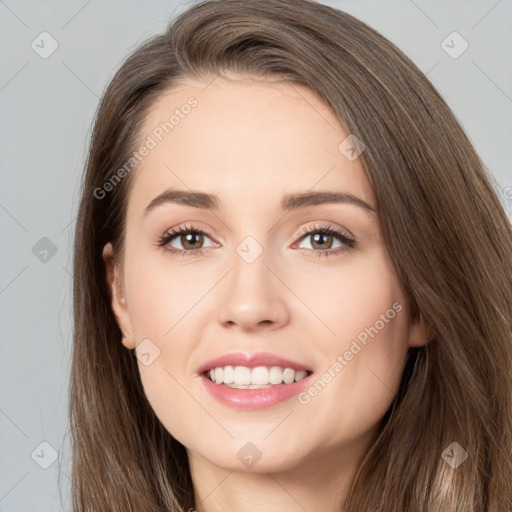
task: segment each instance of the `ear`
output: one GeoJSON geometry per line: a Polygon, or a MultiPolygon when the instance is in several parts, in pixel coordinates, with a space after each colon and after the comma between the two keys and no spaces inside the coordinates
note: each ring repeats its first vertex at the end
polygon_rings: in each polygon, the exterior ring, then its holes
{"type": "Polygon", "coordinates": [[[127,306],[121,270],[114,260],[112,244],[109,242],[103,248],[102,256],[106,267],[107,281],[111,303],[112,310],[116,319],[118,325],[123,335],[122,342],[125,347],[129,349],[134,349],[136,345],[131,322],[127,306]]]}
{"type": "Polygon", "coordinates": [[[427,345],[433,338],[433,332],[431,326],[426,321],[423,314],[420,311],[410,323],[409,328],[409,346],[414,347],[419,347],[427,345]]]}

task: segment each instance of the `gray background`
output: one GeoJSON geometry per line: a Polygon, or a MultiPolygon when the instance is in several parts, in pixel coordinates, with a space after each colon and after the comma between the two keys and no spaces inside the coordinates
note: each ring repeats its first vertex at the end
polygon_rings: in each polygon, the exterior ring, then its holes
{"type": "MultiPolygon", "coordinates": [[[[186,8],[192,2],[164,1],[46,1],[0,0],[1,69],[0,74],[0,229],[2,245],[0,272],[1,343],[0,374],[0,512],[31,512],[71,510],[69,495],[69,437],[67,431],[67,400],[72,324],[71,294],[72,242],[78,199],[78,187],[88,144],[92,120],[101,94],[122,60],[145,39],[164,30],[169,19],[186,8]],[[31,47],[33,40],[39,52],[51,50],[51,39],[39,35],[46,30],[59,46],[46,60],[31,47]]],[[[511,121],[512,107],[512,0],[448,1],[405,0],[397,1],[330,1],[322,2],[346,11],[371,25],[396,44],[426,73],[455,113],[481,156],[497,180],[497,188],[509,215],[512,211],[511,121]],[[462,49],[463,40],[446,37],[456,30],[470,46],[457,59],[452,57],[462,49]]]]}

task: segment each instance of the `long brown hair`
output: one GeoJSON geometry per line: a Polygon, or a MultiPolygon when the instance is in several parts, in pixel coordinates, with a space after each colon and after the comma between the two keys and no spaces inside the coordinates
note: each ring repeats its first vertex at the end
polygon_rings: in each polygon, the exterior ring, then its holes
{"type": "Polygon", "coordinates": [[[72,438],[72,489],[74,511],[150,512],[183,511],[194,506],[193,490],[185,448],[166,431],[153,412],[143,392],[136,359],[122,344],[120,331],[111,309],[101,248],[112,241],[115,257],[122,261],[123,237],[130,173],[100,198],[96,192],[124,165],[134,150],[145,116],[157,98],[184,78],[202,78],[230,72],[276,78],[307,86],[332,108],[347,133],[355,134],[367,147],[360,156],[375,194],[383,239],[416,314],[424,315],[433,339],[424,347],[411,349],[399,392],[383,421],[380,434],[360,465],[345,504],[347,511],[504,512],[512,509],[512,229],[492,182],[492,177],[443,99],[419,69],[395,46],[376,31],[346,13],[309,0],[215,0],[195,5],[174,20],[166,32],[142,44],[122,65],[108,87],[98,109],[82,187],[74,250],[74,343],[70,396],[70,423],[72,438]],[[469,454],[467,460],[455,469],[441,455],[455,441],[469,454]]]}

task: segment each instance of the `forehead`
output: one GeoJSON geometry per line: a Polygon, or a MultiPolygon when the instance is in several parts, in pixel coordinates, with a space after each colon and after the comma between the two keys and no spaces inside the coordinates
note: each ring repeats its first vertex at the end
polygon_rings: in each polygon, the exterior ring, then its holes
{"type": "Polygon", "coordinates": [[[348,134],[341,125],[333,111],[311,90],[300,85],[247,77],[231,81],[217,77],[203,82],[187,81],[161,95],[149,111],[140,134],[137,148],[149,147],[135,167],[128,208],[140,213],[153,198],[167,188],[198,190],[220,196],[221,202],[238,200],[240,206],[247,208],[252,204],[281,203],[283,195],[314,190],[331,190],[351,193],[373,205],[373,194],[360,159],[350,160],[343,151],[348,134]]]}

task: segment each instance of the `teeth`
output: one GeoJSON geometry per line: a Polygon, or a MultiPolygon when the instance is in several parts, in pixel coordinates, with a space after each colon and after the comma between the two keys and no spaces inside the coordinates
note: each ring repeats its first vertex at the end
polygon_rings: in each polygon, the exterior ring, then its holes
{"type": "Polygon", "coordinates": [[[224,366],[223,377],[223,382],[226,384],[230,384],[234,383],[234,379],[235,375],[234,368],[231,366],[226,366],[225,368],[224,366]]]}
{"type": "Polygon", "coordinates": [[[251,384],[258,385],[269,385],[269,370],[265,367],[261,366],[252,369],[251,374],[251,384]]]}
{"type": "Polygon", "coordinates": [[[212,368],[208,373],[211,381],[217,384],[225,384],[232,388],[251,389],[267,388],[273,385],[278,385],[282,383],[289,384],[299,381],[307,376],[308,372],[304,370],[295,370],[291,368],[284,368],[276,366],[271,367],[259,366],[252,369],[244,366],[227,366],[212,368]]]}
{"type": "Polygon", "coordinates": [[[275,366],[270,369],[269,376],[269,382],[272,384],[281,384],[283,375],[283,370],[279,367],[275,367],[275,366]]]}

